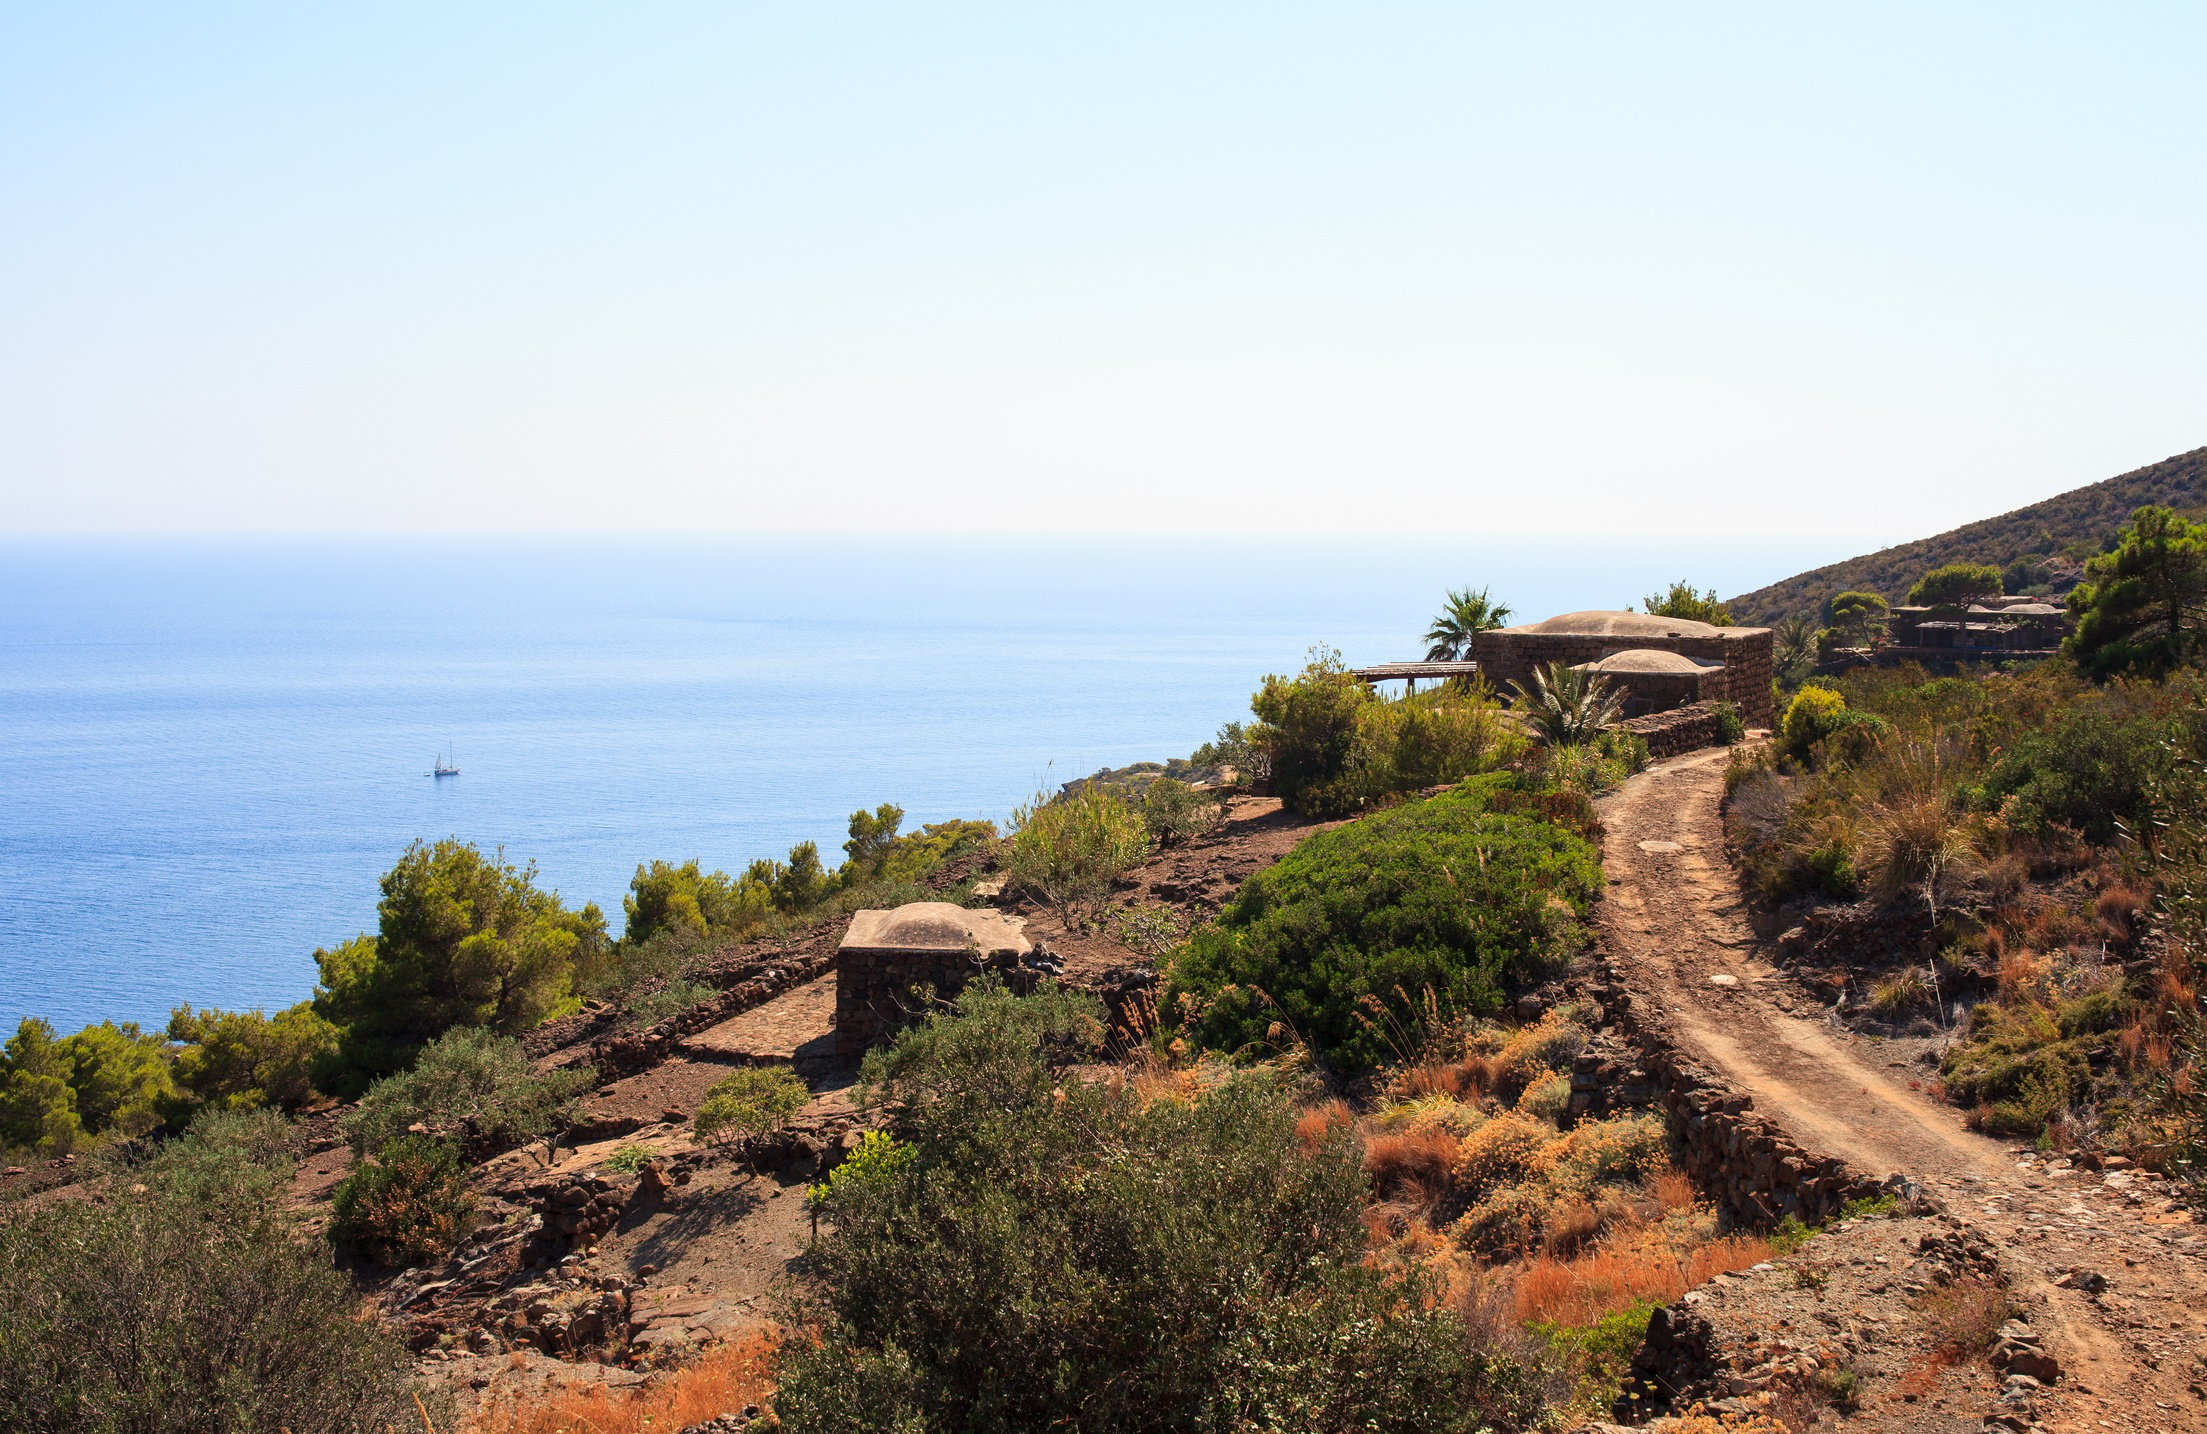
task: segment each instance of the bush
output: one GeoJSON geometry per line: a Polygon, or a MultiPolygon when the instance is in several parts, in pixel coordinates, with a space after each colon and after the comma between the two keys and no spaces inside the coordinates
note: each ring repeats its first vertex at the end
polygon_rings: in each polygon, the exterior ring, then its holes
{"type": "Polygon", "coordinates": [[[739,937],[762,925],[773,907],[768,891],[756,883],[747,883],[716,870],[707,874],[694,858],[678,866],[661,860],[639,865],[623,903],[626,920],[624,946],[638,946],[665,932],[739,937]]]}
{"type": "Polygon", "coordinates": [[[313,1010],[340,1030],[338,1051],[316,1080],[335,1095],[356,1096],[377,1078],[403,1069],[422,1046],[454,1027],[482,1026],[506,1035],[517,1035],[544,1020],[606,961],[608,948],[602,915],[594,904],[572,912],[534,882],[534,867],[518,868],[467,844],[449,839],[432,845],[415,843],[383,879],[378,932],[314,954],[321,975],[313,1010]]]}
{"type": "Polygon", "coordinates": [[[295,1237],[276,1200],[290,1178],[280,1117],[208,1112],[184,1135],[117,1177],[99,1199],[58,1201],[0,1223],[0,1423],[23,1434],[78,1434],[82,1431],[253,1431],[257,1434],[374,1434],[420,1422],[406,1385],[411,1358],[387,1325],[360,1317],[357,1291],[295,1237]]]}
{"type": "Polygon", "coordinates": [[[787,1066],[741,1068],[714,1084],[708,1091],[694,1119],[694,1131],[699,1141],[730,1143],[752,1138],[778,1128],[805,1106],[811,1096],[806,1084],[787,1066]]]}
{"type": "Polygon", "coordinates": [[[458,1029],[446,1033],[422,1052],[412,1069],[376,1083],[343,1122],[355,1153],[378,1149],[417,1126],[477,1159],[565,1128],[578,1098],[596,1076],[587,1064],[536,1074],[518,1041],[478,1029],[458,1029]]]}
{"type": "Polygon", "coordinates": [[[1142,817],[1123,797],[1102,787],[1090,786],[1052,800],[1039,795],[1014,813],[1014,829],[1006,848],[1004,868],[1008,881],[1070,914],[1105,900],[1116,882],[1146,858],[1149,844],[1142,817]]]}
{"type": "Polygon", "coordinates": [[[1728,607],[1718,599],[1715,588],[1698,593],[1689,581],[1680,580],[1672,583],[1667,591],[1651,594],[1644,599],[1642,611],[1649,615],[1703,622],[1716,626],[1731,626],[1734,621],[1728,607]]]}
{"type": "Polygon", "coordinates": [[[1972,1122],[1997,1135],[2035,1135],[2090,1088],[2089,1048],[2104,1039],[2096,1034],[2064,1039],[2056,1012],[2026,1000],[2010,1005],[1984,1003],[1974,1009],[1964,1042],[1950,1048],[1941,1061],[1942,1082],[1949,1097],[1974,1109],[1972,1122]]]}
{"type": "Polygon", "coordinates": [[[1713,712],[1716,719],[1718,740],[1721,744],[1729,746],[1737,744],[1744,739],[1747,730],[1745,721],[1737,704],[1729,701],[1720,701],[1713,704],[1713,712]]]}
{"type": "Polygon", "coordinates": [[[1172,846],[1207,832],[1225,818],[1225,808],[1216,791],[1198,789],[1174,778],[1158,776],[1144,788],[1141,798],[1142,819],[1150,841],[1158,847],[1172,846]]]}
{"type": "Polygon", "coordinates": [[[1363,799],[1348,775],[1361,711],[1381,700],[1345,667],[1339,653],[1324,647],[1312,649],[1310,661],[1294,679],[1269,674],[1250,703],[1259,723],[1249,732],[1249,741],[1263,756],[1273,792],[1292,811],[1319,817],[1345,815],[1359,808],[1363,799]]]}
{"type": "Polygon", "coordinates": [[[1247,1427],[1446,1431],[1537,1416],[1510,1361],[1475,1345],[1422,1271],[1388,1275],[1365,1262],[1364,1183],[1353,1143],[1341,1129],[1305,1150],[1292,1101],[1273,1081],[1244,1073],[1183,1100],[1144,1101],[1131,1083],[1068,1078],[1059,1062],[1093,1058],[1102,1023],[1097,1002],[1054,990],[1021,999],[985,980],[866,1063],[866,1089],[890,1122],[881,1156],[841,1167],[821,1200],[827,1227],[811,1255],[816,1278],[791,1321],[818,1329],[819,1340],[789,1351],[775,1409],[790,1434],[854,1430],[1090,1430],[1247,1427]]]}
{"type": "Polygon", "coordinates": [[[1812,745],[1839,727],[1840,716],[1846,709],[1845,698],[1832,688],[1811,685],[1801,688],[1788,705],[1780,723],[1780,736],[1786,752],[1797,759],[1806,757],[1812,745]]]}
{"type": "Polygon", "coordinates": [[[1392,701],[1377,701],[1358,708],[1345,789],[1359,808],[1393,794],[1451,783],[1504,766],[1522,756],[1527,746],[1485,688],[1452,685],[1392,701]]]}
{"type": "Polygon", "coordinates": [[[270,1017],[257,1010],[242,1012],[177,1007],[166,1030],[170,1041],[185,1043],[174,1062],[176,1083],[202,1103],[229,1108],[275,1107],[294,1111],[314,1098],[312,1075],[317,1065],[335,1052],[338,1032],[304,1001],[270,1017]]]}
{"type": "Polygon", "coordinates": [[[1363,1004],[1429,988],[1446,1009],[1472,1012],[1496,1010],[1505,985],[1545,975],[1578,950],[1584,939],[1582,919],[1600,886],[1598,855],[1588,843],[1545,822],[1491,812],[1479,791],[1461,789],[1317,834],[1249,881],[1213,923],[1197,930],[1168,964],[1168,997],[1190,996],[1202,1003],[1192,1029],[1207,1045],[1230,1050],[1280,1045],[1298,1036],[1349,1069],[1369,1067],[1387,1054],[1384,1034],[1356,1017],[1363,1004]]]}
{"type": "Polygon", "coordinates": [[[2169,724],[2148,716],[2120,717],[2095,704],[2072,710],[2052,727],[2031,733],[1998,757],[1981,788],[1984,802],[2004,805],[2006,817],[2015,828],[2037,835],[2056,825],[2069,826],[2097,845],[2112,842],[2122,831],[2143,832],[2157,791],[2173,767],[2169,724]]]}
{"type": "Polygon", "coordinates": [[[458,1154],[448,1143],[411,1133],[382,1145],[370,1162],[360,1165],[334,1188],[330,1236],[333,1242],[386,1266],[408,1266],[448,1252],[464,1233],[476,1207],[458,1154]]]}

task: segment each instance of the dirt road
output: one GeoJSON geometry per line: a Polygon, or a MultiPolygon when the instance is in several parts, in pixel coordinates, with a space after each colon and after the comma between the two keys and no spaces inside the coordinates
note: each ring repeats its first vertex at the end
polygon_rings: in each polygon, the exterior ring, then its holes
{"type": "Polygon", "coordinates": [[[1660,1008],[1663,1028],[1678,1045],[1752,1094],[1757,1108],[1815,1153],[1840,1156],[1869,1174],[1904,1173],[1994,1242],[2018,1292],[2045,1306],[2033,1320],[2048,1329],[2066,1372],[2041,1405],[2040,1420],[2048,1430],[2207,1431],[2207,1242],[2183,1212],[2149,1196],[2128,1174],[2074,1171],[1966,1130],[1957,1113],[1888,1064],[1874,1042],[1852,1035],[1834,1022],[1791,1014],[1802,1004],[1748,925],[1739,882],[1727,858],[1719,807],[1729,751],[1716,749],[1665,762],[1632,779],[1602,804],[1609,892],[1603,915],[1604,944],[1636,996],[1635,1009],[1660,1008]],[[2106,1291],[2094,1296],[2054,1283],[2074,1269],[2105,1277],[2106,1291]]]}

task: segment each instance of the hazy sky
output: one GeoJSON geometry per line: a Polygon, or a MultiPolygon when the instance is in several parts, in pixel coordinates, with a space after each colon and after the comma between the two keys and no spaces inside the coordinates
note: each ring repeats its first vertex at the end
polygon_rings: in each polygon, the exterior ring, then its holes
{"type": "Polygon", "coordinates": [[[1927,533],[2207,443],[2207,8],[2196,5],[1174,4],[8,5],[0,10],[0,529],[1013,528],[1927,533]]]}

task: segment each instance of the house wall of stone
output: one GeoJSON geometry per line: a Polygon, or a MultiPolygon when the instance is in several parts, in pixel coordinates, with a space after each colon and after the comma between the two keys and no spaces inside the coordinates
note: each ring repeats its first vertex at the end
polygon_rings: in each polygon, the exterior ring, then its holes
{"type": "Polygon", "coordinates": [[[1711,636],[1640,636],[1490,631],[1477,634],[1473,640],[1473,656],[1483,675],[1499,691],[1507,695],[1513,682],[1531,685],[1533,669],[1557,661],[1571,666],[1634,649],[1666,651],[1724,664],[1722,672],[1708,672],[1702,677],[1701,700],[1729,700],[1739,707],[1749,726],[1770,727],[1774,719],[1771,686],[1773,677],[1772,634],[1767,628],[1733,628],[1711,636]]]}
{"type": "Polygon", "coordinates": [[[1600,675],[1623,692],[1626,698],[1626,717],[1636,718],[1699,702],[1707,679],[1722,675],[1713,670],[1699,673],[1613,672],[1600,675]]]}
{"type": "Polygon", "coordinates": [[[845,948],[837,953],[836,1048],[840,1054],[859,1054],[911,1022],[922,1008],[911,992],[914,985],[930,987],[938,997],[952,996],[978,973],[989,969],[1012,970],[1018,962],[1011,954],[986,959],[974,951],[948,952],[885,951],[845,948]]]}

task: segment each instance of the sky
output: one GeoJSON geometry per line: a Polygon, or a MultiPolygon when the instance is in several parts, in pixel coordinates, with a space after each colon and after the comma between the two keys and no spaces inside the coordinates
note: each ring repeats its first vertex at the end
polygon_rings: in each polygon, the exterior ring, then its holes
{"type": "Polygon", "coordinates": [[[2207,6],[2001,4],[945,4],[0,5],[0,532],[920,530],[1924,535],[2206,444],[2207,6]]]}

